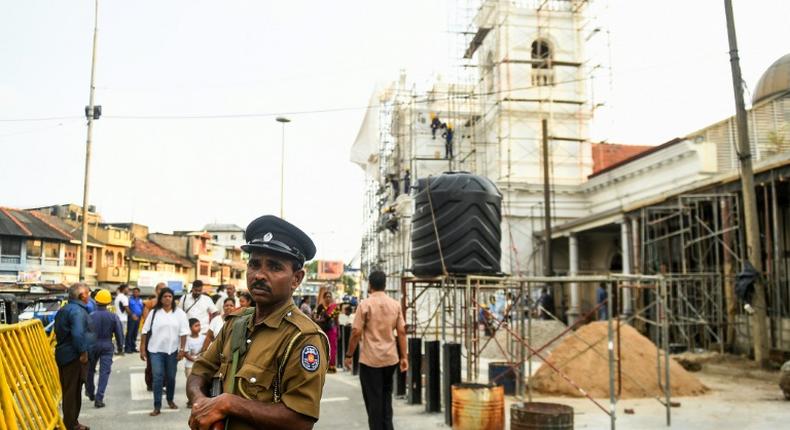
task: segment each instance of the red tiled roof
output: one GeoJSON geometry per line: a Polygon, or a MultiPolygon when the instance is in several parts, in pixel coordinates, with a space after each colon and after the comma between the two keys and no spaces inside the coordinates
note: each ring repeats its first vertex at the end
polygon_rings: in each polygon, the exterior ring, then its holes
{"type": "MultiPolygon", "coordinates": [[[[653,153],[657,152],[684,141],[684,139],[679,138],[675,138],[658,146],[647,146],[627,145],[607,144],[603,143],[597,144],[593,144],[593,155],[595,161],[596,145],[615,146],[624,147],[641,148],[641,150],[636,151],[632,154],[615,162],[609,162],[605,166],[596,168],[594,162],[594,172],[587,177],[589,179],[608,171],[612,170],[653,153]]],[[[606,148],[598,150],[601,151],[606,152],[606,148]]],[[[617,152],[616,148],[613,152],[617,152]]],[[[606,159],[605,154],[603,158],[606,159]]]]}
{"type": "Polygon", "coordinates": [[[618,164],[654,147],[653,146],[635,145],[612,144],[606,143],[592,143],[593,169],[593,175],[611,166],[618,164]]]}
{"type": "Polygon", "coordinates": [[[193,263],[188,260],[180,257],[173,252],[150,241],[143,239],[135,238],[133,244],[130,255],[132,259],[157,262],[162,262],[180,265],[184,267],[193,267],[193,263]]]}

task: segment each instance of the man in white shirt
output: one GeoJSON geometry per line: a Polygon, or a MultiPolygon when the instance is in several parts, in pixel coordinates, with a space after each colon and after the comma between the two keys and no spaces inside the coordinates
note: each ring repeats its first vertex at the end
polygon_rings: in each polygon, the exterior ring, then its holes
{"type": "Polygon", "coordinates": [[[128,287],[126,284],[121,284],[116,291],[116,295],[114,303],[115,312],[120,320],[122,325],[123,333],[127,333],[127,328],[128,316],[130,312],[129,305],[129,299],[126,294],[128,287]]]}
{"type": "Polygon", "coordinates": [[[219,307],[219,315],[224,317],[224,306],[226,298],[233,298],[235,304],[234,309],[239,307],[239,300],[236,294],[236,289],[235,285],[230,284],[221,286],[222,290],[218,294],[219,298],[214,304],[219,307]]]}
{"type": "Polygon", "coordinates": [[[211,298],[202,294],[203,288],[203,282],[199,280],[195,280],[192,285],[191,294],[184,296],[179,307],[186,313],[188,318],[195,318],[199,320],[201,324],[201,334],[205,334],[209,328],[210,320],[219,314],[217,308],[211,298]]]}

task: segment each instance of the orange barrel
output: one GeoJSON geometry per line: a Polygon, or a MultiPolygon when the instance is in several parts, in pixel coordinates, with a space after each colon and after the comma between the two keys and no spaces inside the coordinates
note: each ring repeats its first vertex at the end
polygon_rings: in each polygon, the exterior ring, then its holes
{"type": "Polygon", "coordinates": [[[504,406],[505,402],[503,386],[490,384],[461,383],[452,385],[452,429],[457,430],[503,430],[505,425],[504,406]]]}
{"type": "Polygon", "coordinates": [[[511,430],[573,430],[573,408],[564,404],[536,402],[525,402],[523,403],[516,403],[511,406],[510,412],[511,430]]]}

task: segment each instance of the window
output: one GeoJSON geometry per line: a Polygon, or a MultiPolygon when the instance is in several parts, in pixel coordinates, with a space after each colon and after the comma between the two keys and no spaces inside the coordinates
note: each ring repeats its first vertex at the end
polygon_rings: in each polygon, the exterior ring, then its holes
{"type": "Polygon", "coordinates": [[[75,267],[77,266],[78,247],[75,245],[66,244],[65,246],[64,259],[64,263],[66,266],[75,267]]]}
{"type": "Polygon", "coordinates": [[[0,241],[0,254],[6,256],[19,256],[21,252],[21,241],[16,239],[8,238],[2,238],[0,241]]]}
{"type": "Polygon", "coordinates": [[[119,230],[115,230],[114,233],[114,235],[116,239],[120,239],[121,237],[121,231],[119,230]]]}
{"type": "Polygon", "coordinates": [[[21,260],[21,241],[17,239],[9,238],[2,238],[0,241],[0,263],[13,264],[19,264],[21,260]]]}
{"type": "Polygon", "coordinates": [[[232,240],[236,240],[237,238],[238,237],[234,234],[232,234],[231,236],[230,234],[230,239],[232,240]]]}
{"type": "Polygon", "coordinates": [[[217,241],[218,239],[218,235],[213,235],[212,237],[214,241],[217,241]]]}
{"type": "Polygon", "coordinates": [[[121,267],[125,266],[124,265],[124,256],[122,252],[118,252],[117,255],[117,259],[116,266],[121,267]]]}
{"type": "Polygon", "coordinates": [[[115,259],[114,252],[110,250],[106,250],[104,256],[104,265],[107,267],[112,267],[115,259]]]}
{"type": "Polygon", "coordinates": [[[27,250],[27,259],[40,259],[42,251],[42,244],[40,240],[27,240],[26,246],[27,250]]]}
{"type": "Polygon", "coordinates": [[[207,264],[200,264],[199,274],[202,276],[209,276],[209,265],[207,264]]]}
{"type": "Polygon", "coordinates": [[[44,242],[44,248],[45,258],[59,258],[59,250],[60,244],[53,242],[44,242]]]}
{"type": "Polygon", "coordinates": [[[552,68],[552,49],[547,41],[538,39],[534,41],[531,46],[532,70],[532,86],[550,86],[554,85],[554,72],[552,68]]]}
{"type": "Polygon", "coordinates": [[[87,253],[87,258],[86,267],[91,268],[95,267],[94,266],[95,249],[93,248],[88,248],[87,253]]]}

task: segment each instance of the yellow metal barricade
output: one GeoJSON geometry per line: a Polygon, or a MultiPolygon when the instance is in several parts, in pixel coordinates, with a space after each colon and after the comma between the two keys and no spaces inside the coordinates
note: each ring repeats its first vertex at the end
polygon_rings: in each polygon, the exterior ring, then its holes
{"type": "Polygon", "coordinates": [[[12,325],[0,325],[0,430],[47,429],[64,428],[58,407],[62,396],[57,367],[55,360],[52,340],[45,334],[41,321],[34,320],[12,325]]]}

